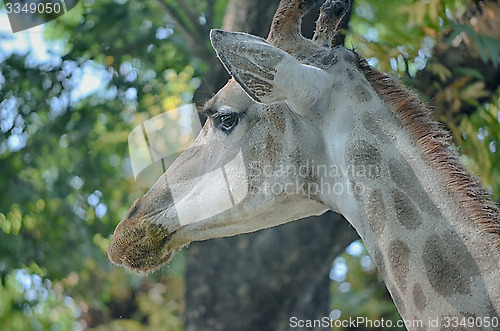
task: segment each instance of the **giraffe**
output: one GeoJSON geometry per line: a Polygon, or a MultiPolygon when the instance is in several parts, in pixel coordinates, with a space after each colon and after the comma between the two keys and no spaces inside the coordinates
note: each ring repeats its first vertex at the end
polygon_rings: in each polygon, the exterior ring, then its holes
{"type": "Polygon", "coordinates": [[[406,320],[422,321],[408,329],[433,328],[432,322],[438,320],[442,329],[458,329],[464,325],[453,323],[467,321],[475,329],[495,329],[480,322],[499,318],[500,311],[500,210],[487,196],[476,180],[463,169],[450,145],[450,134],[430,119],[426,105],[399,83],[374,69],[356,52],[338,45],[343,33],[338,29],[352,5],[350,0],[326,0],[321,7],[314,37],[308,40],[301,35],[301,18],[315,2],[311,0],[282,0],[274,17],[267,40],[244,33],[211,30],[210,39],[218,57],[233,78],[199,110],[209,118],[192,146],[175,161],[144,196],[136,201],[115,230],[108,249],[108,256],[113,263],[141,272],[149,272],[168,262],[176,251],[190,242],[251,232],[331,210],[341,213],[358,232],[384,280],[400,314],[406,320]]]}

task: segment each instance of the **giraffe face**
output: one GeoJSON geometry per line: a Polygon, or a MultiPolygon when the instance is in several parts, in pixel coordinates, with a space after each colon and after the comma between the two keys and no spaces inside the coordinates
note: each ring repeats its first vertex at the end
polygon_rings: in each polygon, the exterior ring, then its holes
{"type": "Polygon", "coordinates": [[[194,143],[167,170],[144,197],[138,199],[116,229],[108,251],[109,258],[115,263],[135,270],[148,272],[167,262],[176,250],[189,242],[250,232],[327,211],[311,185],[317,180],[310,168],[314,165],[324,164],[324,143],[316,124],[319,118],[318,109],[325,107],[319,99],[324,89],[317,81],[322,80],[331,85],[330,75],[321,69],[300,63],[293,57],[259,38],[248,35],[218,32],[212,34],[212,40],[220,58],[235,77],[201,109],[208,119],[194,143]]]}

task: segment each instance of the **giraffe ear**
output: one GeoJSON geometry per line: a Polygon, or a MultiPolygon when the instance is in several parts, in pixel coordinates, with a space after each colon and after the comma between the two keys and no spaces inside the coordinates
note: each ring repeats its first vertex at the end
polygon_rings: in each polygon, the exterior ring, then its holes
{"type": "Polygon", "coordinates": [[[292,110],[300,114],[304,114],[320,101],[320,94],[328,84],[323,83],[330,78],[322,69],[302,64],[290,55],[282,50],[271,45],[264,39],[243,33],[228,32],[220,30],[211,30],[210,35],[211,42],[219,58],[227,70],[236,80],[249,96],[257,102],[267,104],[283,101],[287,102],[292,110]]]}

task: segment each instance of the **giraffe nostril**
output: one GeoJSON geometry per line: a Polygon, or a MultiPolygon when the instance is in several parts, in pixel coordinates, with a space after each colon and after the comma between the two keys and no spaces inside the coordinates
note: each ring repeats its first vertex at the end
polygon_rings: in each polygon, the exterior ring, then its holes
{"type": "Polygon", "coordinates": [[[142,204],[142,200],[141,198],[136,200],[135,201],[132,206],[128,212],[125,217],[125,219],[129,219],[132,218],[138,214],[141,206],[142,204]]]}

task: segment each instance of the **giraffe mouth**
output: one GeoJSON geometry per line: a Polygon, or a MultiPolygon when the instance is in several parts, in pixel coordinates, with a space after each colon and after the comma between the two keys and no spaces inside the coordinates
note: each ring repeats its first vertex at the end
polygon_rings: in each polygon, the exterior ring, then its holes
{"type": "Polygon", "coordinates": [[[114,264],[126,267],[139,273],[143,272],[147,273],[157,269],[171,260],[174,254],[181,247],[173,247],[172,238],[176,231],[169,231],[163,226],[146,219],[141,220],[137,222],[132,219],[124,219],[117,227],[112,238],[107,252],[110,260],[114,264]]]}

